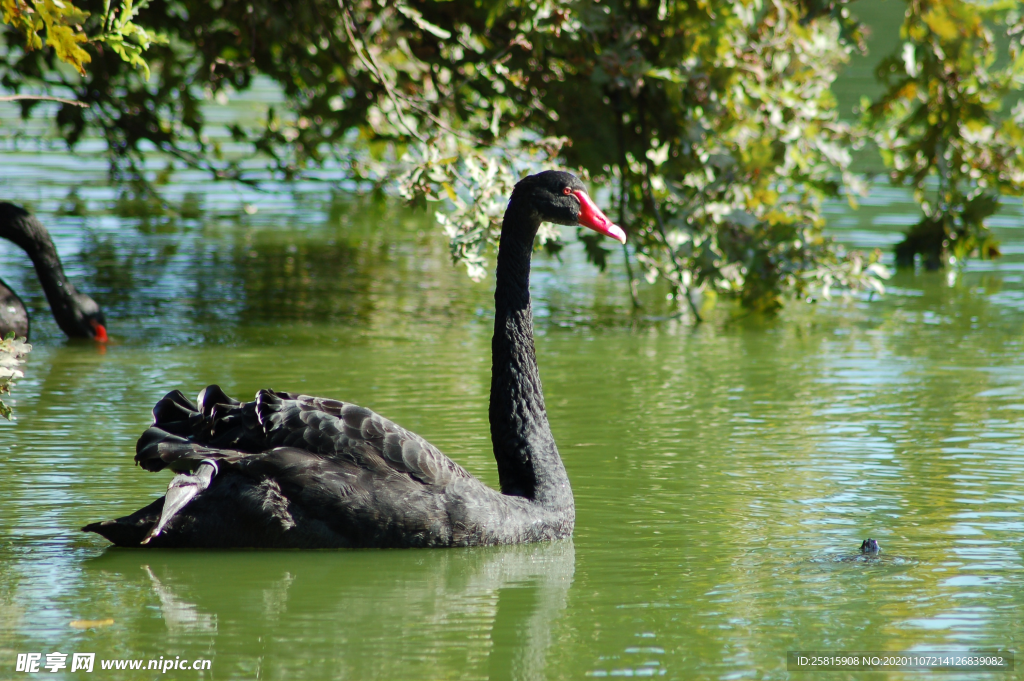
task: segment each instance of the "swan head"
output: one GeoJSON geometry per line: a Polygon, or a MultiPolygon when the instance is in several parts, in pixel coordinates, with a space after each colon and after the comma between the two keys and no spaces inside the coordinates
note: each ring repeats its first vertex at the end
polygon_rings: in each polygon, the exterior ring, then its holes
{"type": "Polygon", "coordinates": [[[74,302],[74,319],[82,337],[90,338],[100,343],[104,343],[108,341],[105,318],[100,306],[88,295],[75,291],[72,295],[74,302]]]}
{"type": "Polygon", "coordinates": [[[522,197],[529,202],[530,207],[542,221],[571,226],[583,226],[624,243],[626,239],[625,232],[611,221],[597,206],[590,197],[584,184],[573,174],[562,171],[546,171],[526,177],[517,184],[513,192],[513,200],[522,197]]]}

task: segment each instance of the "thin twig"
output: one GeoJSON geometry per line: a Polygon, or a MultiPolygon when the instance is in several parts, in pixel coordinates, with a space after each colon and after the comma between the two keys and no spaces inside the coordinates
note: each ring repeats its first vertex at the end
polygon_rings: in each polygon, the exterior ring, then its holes
{"type": "Polygon", "coordinates": [[[398,97],[376,63],[365,41],[356,37],[356,31],[362,36],[362,32],[355,20],[345,0],[339,0],[339,4],[343,12],[343,22],[346,33],[356,54],[366,67],[381,85],[392,102],[399,121],[409,134],[421,142],[425,143],[428,141],[406,121],[403,108],[398,101],[398,97]]]}
{"type": "MultiPolygon", "coordinates": [[[[622,247],[626,269],[629,281],[629,288],[634,309],[642,307],[638,294],[637,285],[637,281],[634,275],[632,268],[629,251],[626,243],[622,243],[622,247]]],[[[619,226],[625,226],[625,204],[627,191],[625,173],[626,169],[620,166],[620,186],[619,209],[619,226]]]]}
{"type": "MultiPolygon", "coordinates": [[[[349,11],[347,15],[356,31],[358,31],[361,38],[362,49],[366,52],[374,67],[371,71],[383,85],[395,106],[400,117],[402,113],[397,100],[400,99],[430,119],[433,123],[446,132],[467,141],[476,142],[475,137],[453,128],[446,123],[438,116],[434,114],[429,105],[422,100],[412,97],[398,90],[390,88],[367,46],[361,30],[349,11]]],[[[411,134],[422,140],[416,133],[410,130],[411,134]]],[[[408,124],[403,120],[403,125],[408,129],[408,124]]],[[[363,59],[357,48],[356,53],[363,59]]],[[[348,32],[348,23],[345,28],[348,32]]]]}
{"type": "MultiPolygon", "coordinates": [[[[346,33],[353,45],[354,52],[364,65],[377,80],[381,82],[401,117],[402,113],[398,106],[396,99],[400,99],[426,116],[442,130],[467,141],[474,142],[475,138],[461,131],[454,129],[433,113],[428,105],[401,92],[389,88],[388,83],[384,81],[383,76],[372,57],[370,63],[362,56],[358,45],[362,45],[369,57],[369,52],[365,47],[365,37],[349,11],[346,16],[359,34],[361,39],[358,43],[353,39],[349,24],[345,23],[346,33]]],[[[337,50],[334,41],[330,41],[331,52],[340,64],[346,61],[337,50]]],[[[339,0],[339,5],[346,7],[343,0],[339,0]]],[[[408,129],[409,127],[403,119],[402,124],[408,129]]],[[[390,8],[385,7],[384,12],[389,12],[390,8]]],[[[413,136],[423,140],[410,131],[413,136]]],[[[314,6],[313,11],[317,11],[314,6]]]]}
{"type": "MultiPolygon", "coordinates": [[[[626,162],[622,113],[618,93],[616,93],[616,103],[618,111],[617,132],[619,151],[620,188],[619,199],[619,226],[626,230],[625,212],[627,193],[627,187],[626,174],[628,170],[628,166],[626,162]]],[[[623,242],[622,247],[629,283],[629,288],[634,311],[642,306],[638,295],[637,282],[633,272],[628,247],[623,242]]]]}
{"type": "MultiPolygon", "coordinates": [[[[682,276],[684,269],[681,262],[679,260],[674,248],[670,245],[658,206],[651,189],[649,175],[647,173],[643,187],[644,193],[647,197],[653,210],[659,232],[665,245],[669,252],[676,270],[680,277],[680,283],[683,289],[683,293],[697,323],[704,322],[692,298],[690,287],[686,285],[682,285],[682,276]]],[[[649,174],[649,161],[645,168],[649,174]]]]}
{"type": "Polygon", "coordinates": [[[83,108],[90,108],[90,105],[79,101],[50,96],[40,95],[12,95],[8,96],[0,96],[0,101],[53,101],[83,108]]]}

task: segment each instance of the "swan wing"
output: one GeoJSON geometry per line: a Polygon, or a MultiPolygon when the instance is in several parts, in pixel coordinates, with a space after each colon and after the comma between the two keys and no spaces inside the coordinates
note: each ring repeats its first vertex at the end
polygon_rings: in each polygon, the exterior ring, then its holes
{"type": "Polygon", "coordinates": [[[363,470],[378,478],[405,478],[429,487],[445,487],[454,479],[472,479],[471,475],[422,438],[368,409],[342,401],[265,390],[259,391],[254,402],[243,403],[230,399],[215,385],[201,392],[197,403],[190,402],[180,391],[169,392],[154,408],[154,425],[145,432],[137,444],[136,462],[147,470],[155,471],[169,468],[179,471],[195,470],[204,457],[254,470],[267,468],[255,464],[274,449],[304,452],[341,465],[345,470],[363,470]]]}
{"type": "Polygon", "coordinates": [[[301,395],[293,398],[263,390],[257,397],[257,413],[272,446],[296,447],[320,454],[328,458],[349,461],[360,467],[379,473],[397,473],[406,475],[424,485],[444,487],[454,478],[471,478],[468,473],[420,436],[408,431],[370,410],[350,403],[301,395]]]}

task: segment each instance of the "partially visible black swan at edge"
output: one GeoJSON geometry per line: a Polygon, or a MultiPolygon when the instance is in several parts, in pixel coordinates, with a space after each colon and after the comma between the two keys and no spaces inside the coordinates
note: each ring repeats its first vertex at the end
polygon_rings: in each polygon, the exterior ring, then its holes
{"type": "MultiPolygon", "coordinates": [[[[63,332],[70,338],[90,338],[100,342],[108,341],[104,316],[98,304],[86,294],[80,293],[66,277],[59,257],[48,232],[38,220],[23,209],[10,203],[0,202],[0,237],[10,241],[22,248],[32,260],[55,319],[63,332]]],[[[12,334],[28,338],[30,329],[29,316],[23,303],[16,293],[0,279],[0,338],[12,334]]]]}
{"type": "Polygon", "coordinates": [[[423,439],[367,409],[349,403],[269,390],[259,391],[254,402],[238,403],[213,384],[201,392],[195,405],[178,390],[168,394],[153,407],[154,423],[140,438],[135,459],[145,470],[176,470],[165,496],[129,516],[83,527],[121,546],[231,548],[441,547],[505,544],[550,540],[571,536],[576,513],[570,483],[550,431],[535,357],[529,279],[533,242],[541,222],[585,226],[624,242],[625,234],[596,207],[575,175],[548,170],[521,180],[515,187],[504,216],[497,259],[489,421],[501,492],[486,486],[423,439]]]}

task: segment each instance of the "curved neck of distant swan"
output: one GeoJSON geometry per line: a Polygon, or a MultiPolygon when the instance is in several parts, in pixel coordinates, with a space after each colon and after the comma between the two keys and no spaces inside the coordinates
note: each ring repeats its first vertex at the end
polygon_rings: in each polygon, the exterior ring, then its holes
{"type": "Polygon", "coordinates": [[[9,204],[0,213],[0,237],[9,240],[23,249],[29,256],[33,263],[55,319],[64,333],[70,337],[90,337],[89,333],[82,326],[76,313],[78,309],[77,290],[67,279],[55,247],[47,231],[35,217],[9,204]]]}

